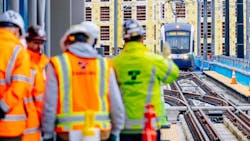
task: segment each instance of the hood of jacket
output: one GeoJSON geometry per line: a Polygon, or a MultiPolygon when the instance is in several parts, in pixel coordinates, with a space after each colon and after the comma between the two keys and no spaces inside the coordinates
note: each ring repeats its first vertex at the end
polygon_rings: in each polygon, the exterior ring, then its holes
{"type": "Polygon", "coordinates": [[[102,56],[98,54],[96,50],[90,45],[86,43],[76,42],[78,43],[75,43],[70,46],[69,46],[67,50],[75,55],[79,57],[88,58],[97,58],[102,57],[102,56]]]}

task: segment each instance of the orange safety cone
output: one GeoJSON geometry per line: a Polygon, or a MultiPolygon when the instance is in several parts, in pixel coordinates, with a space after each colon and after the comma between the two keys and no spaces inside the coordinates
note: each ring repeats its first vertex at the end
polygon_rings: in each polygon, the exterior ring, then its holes
{"type": "Polygon", "coordinates": [[[248,91],[250,91],[250,81],[249,83],[249,87],[248,91]]]}
{"type": "Polygon", "coordinates": [[[233,69],[232,73],[232,77],[231,84],[237,84],[235,72],[233,69]]]}
{"type": "Polygon", "coordinates": [[[156,114],[153,109],[154,107],[153,105],[149,104],[147,105],[146,106],[147,111],[144,114],[144,116],[146,120],[145,125],[143,131],[142,141],[156,141],[157,139],[157,134],[155,129],[152,124],[153,119],[155,119],[156,115],[156,114]]]}

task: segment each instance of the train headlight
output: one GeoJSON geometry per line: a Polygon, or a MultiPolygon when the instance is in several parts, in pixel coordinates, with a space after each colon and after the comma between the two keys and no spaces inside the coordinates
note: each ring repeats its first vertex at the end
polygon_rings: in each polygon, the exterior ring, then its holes
{"type": "Polygon", "coordinates": [[[186,60],[190,59],[189,58],[189,54],[186,54],[182,57],[186,60]]]}

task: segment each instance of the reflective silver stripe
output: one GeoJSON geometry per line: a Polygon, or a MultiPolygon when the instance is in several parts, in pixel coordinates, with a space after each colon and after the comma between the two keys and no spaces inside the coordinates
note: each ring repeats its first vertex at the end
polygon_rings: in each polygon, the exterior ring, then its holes
{"type": "Polygon", "coordinates": [[[169,76],[169,75],[172,71],[172,65],[173,67],[172,61],[168,61],[168,69],[166,73],[166,74],[162,80],[164,83],[166,81],[169,76]]]}
{"type": "Polygon", "coordinates": [[[139,125],[141,129],[143,129],[145,121],[144,122],[144,118],[143,120],[128,120],[127,119],[125,128],[127,129],[131,129],[131,126],[135,125],[139,125]]]}
{"type": "MultiPolygon", "coordinates": [[[[83,116],[71,116],[65,117],[67,116],[63,117],[57,117],[57,123],[73,122],[81,122],[85,120],[85,116],[81,115],[83,116]]],[[[106,121],[104,120],[109,121],[109,117],[108,116],[100,115],[95,115],[95,119],[93,120],[98,121],[106,121]]]]}
{"type": "Polygon", "coordinates": [[[43,95],[45,94],[42,93],[40,94],[39,95],[34,97],[34,101],[39,101],[43,100],[43,95]]]}
{"type": "Polygon", "coordinates": [[[33,90],[34,85],[35,77],[36,72],[33,68],[31,71],[31,79],[30,82],[33,90]]]}
{"type": "MultiPolygon", "coordinates": [[[[152,98],[152,94],[153,86],[155,82],[155,76],[156,70],[154,66],[151,71],[150,83],[149,84],[148,88],[147,97],[145,105],[149,104],[152,98]]],[[[145,109],[146,111],[146,108],[145,109]]]]}
{"type": "Polygon", "coordinates": [[[24,98],[24,103],[26,104],[32,102],[33,102],[33,98],[31,97],[27,98],[24,98]]]}
{"type": "Polygon", "coordinates": [[[7,84],[10,84],[11,80],[11,75],[14,65],[14,64],[16,60],[16,58],[18,54],[21,49],[21,47],[20,46],[16,46],[14,49],[10,59],[8,63],[8,65],[6,69],[6,78],[7,84]]]}
{"type": "Polygon", "coordinates": [[[21,81],[25,82],[30,83],[30,78],[27,77],[23,75],[13,75],[12,77],[11,75],[11,80],[14,81],[21,81]]]}
{"type": "Polygon", "coordinates": [[[99,93],[101,98],[102,106],[102,111],[105,112],[106,108],[105,102],[104,100],[104,96],[105,90],[104,92],[105,84],[105,63],[103,58],[98,58],[100,63],[99,66],[100,64],[100,77],[99,75],[100,81],[100,89],[99,93]]]}
{"type": "Polygon", "coordinates": [[[124,134],[129,133],[142,133],[143,132],[143,128],[141,129],[124,129],[120,132],[122,133],[126,133],[124,134]]]}
{"type": "Polygon", "coordinates": [[[0,85],[6,85],[7,84],[6,80],[2,79],[0,79],[0,85]]]}
{"type": "MultiPolygon", "coordinates": [[[[134,126],[139,127],[141,129],[145,128],[144,127],[144,125],[146,121],[146,119],[142,119],[144,120],[130,120],[126,121],[126,124],[125,129],[132,129],[133,127],[134,126]]],[[[157,126],[157,121],[159,121],[159,118],[156,118],[152,121],[152,125],[155,129],[157,126]]]]}
{"type": "Polygon", "coordinates": [[[37,127],[35,128],[29,128],[24,131],[24,134],[30,134],[35,133],[39,131],[39,128],[37,127]]]}
{"type": "Polygon", "coordinates": [[[0,106],[4,112],[6,112],[10,110],[10,107],[4,102],[6,101],[0,100],[0,106]]]}
{"type": "Polygon", "coordinates": [[[15,121],[26,120],[26,115],[7,115],[2,119],[0,119],[1,122],[1,120],[6,121],[15,121]]]}
{"type": "Polygon", "coordinates": [[[69,93],[70,95],[69,88],[70,84],[68,83],[72,83],[69,80],[69,75],[68,77],[69,72],[69,68],[67,67],[71,67],[67,65],[66,60],[66,55],[61,55],[60,57],[59,55],[59,60],[61,65],[59,66],[63,74],[63,88],[61,89],[64,89],[64,94],[63,92],[64,97],[62,105],[63,105],[63,113],[69,113],[70,111],[69,96],[70,98],[69,93]]]}

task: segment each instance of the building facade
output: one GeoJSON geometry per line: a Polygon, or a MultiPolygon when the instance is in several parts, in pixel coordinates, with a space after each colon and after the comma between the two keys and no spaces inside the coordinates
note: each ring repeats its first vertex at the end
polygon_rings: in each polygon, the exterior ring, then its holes
{"type": "MultiPolygon", "coordinates": [[[[203,45],[204,39],[204,2],[195,0],[117,0],[117,5],[113,5],[115,0],[85,0],[85,20],[94,22],[99,25],[101,30],[100,40],[97,45],[104,47],[105,55],[114,55],[114,35],[115,27],[117,30],[117,45],[120,50],[123,46],[122,35],[122,25],[125,19],[136,19],[142,24],[146,31],[146,37],[144,42],[151,51],[156,52],[160,52],[160,29],[163,24],[177,21],[178,22],[190,23],[193,25],[195,32],[195,55],[203,55],[204,51],[203,45]],[[117,18],[114,17],[114,9],[118,8],[117,18]],[[114,20],[117,20],[118,25],[114,27],[114,20]]],[[[218,55],[225,54],[225,0],[214,0],[214,8],[211,0],[207,0],[207,39],[206,50],[208,54],[211,53],[218,55]],[[213,8],[214,10],[214,27],[213,24],[213,8]]],[[[230,32],[230,55],[235,55],[237,50],[236,49],[237,38],[236,14],[237,0],[229,0],[230,13],[230,32]]],[[[247,46],[247,36],[245,36],[244,50],[246,54],[247,46]]],[[[246,13],[246,4],[248,0],[244,0],[244,16],[246,13]]],[[[248,21],[244,17],[244,27],[246,27],[248,21]]],[[[248,30],[244,30],[244,36],[248,30]]]]}
{"type": "MultiPolygon", "coordinates": [[[[83,19],[88,21],[92,21],[99,25],[101,32],[100,39],[98,43],[98,47],[103,47],[105,55],[112,55],[115,53],[115,49],[121,50],[123,46],[122,33],[122,26],[125,19],[136,19],[142,24],[146,31],[146,37],[144,42],[152,52],[160,52],[160,29],[163,24],[177,21],[178,22],[190,23],[193,25],[195,33],[195,55],[203,55],[204,51],[217,55],[225,54],[225,24],[226,8],[225,6],[226,0],[207,0],[207,14],[204,14],[204,0],[83,0],[85,1],[79,0],[54,0],[49,2],[49,0],[42,1],[34,0],[30,1],[26,0],[0,0],[0,13],[8,9],[14,9],[20,12],[24,18],[26,26],[36,24],[45,25],[48,35],[47,48],[48,56],[52,51],[52,55],[58,54],[60,51],[55,49],[54,46],[58,46],[58,41],[66,29],[71,25],[83,19]],[[204,29],[204,16],[207,15],[207,25],[204,29]],[[62,14],[63,11],[67,15],[58,20],[59,14],[62,14]],[[204,41],[204,31],[206,29],[207,33],[207,37],[204,41]],[[82,5],[78,3],[84,3],[83,10],[78,9],[82,5]],[[65,9],[60,13],[56,12],[61,9],[65,9]],[[74,15],[83,16],[79,19],[74,15]],[[45,13],[44,10],[48,14],[36,14],[39,13],[45,13]],[[43,10],[40,5],[44,5],[42,7],[47,9],[43,10]],[[39,12],[40,8],[43,12],[39,12]],[[26,12],[28,11],[36,11],[34,12],[26,12]],[[204,42],[205,40],[206,43],[204,47],[204,42]],[[74,5],[80,5],[77,7],[74,5]],[[33,5],[38,5],[37,7],[33,5]]],[[[243,5],[243,12],[244,20],[243,24],[244,32],[244,54],[246,58],[250,58],[250,28],[249,30],[250,22],[249,14],[250,16],[250,0],[227,0],[229,3],[229,33],[230,37],[229,44],[230,55],[233,56],[237,54],[237,28],[239,24],[237,26],[237,5],[243,5]]]]}

